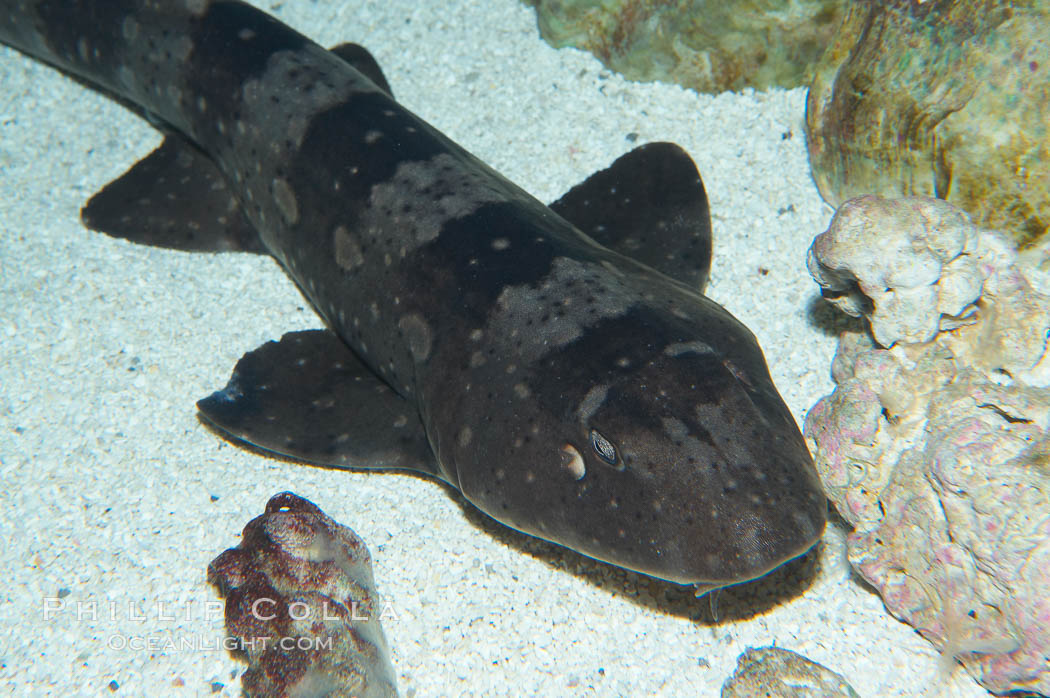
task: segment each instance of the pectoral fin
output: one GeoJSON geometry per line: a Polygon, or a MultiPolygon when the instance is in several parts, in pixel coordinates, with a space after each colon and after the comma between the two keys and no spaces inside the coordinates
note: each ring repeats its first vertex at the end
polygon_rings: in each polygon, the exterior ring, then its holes
{"type": "Polygon", "coordinates": [[[205,418],[230,435],[266,450],[310,462],[343,467],[414,469],[436,475],[435,460],[415,405],[404,399],[372,373],[335,334],[325,329],[288,333],[281,340],[267,343],[244,355],[237,363],[227,387],[196,403],[205,418]]]}

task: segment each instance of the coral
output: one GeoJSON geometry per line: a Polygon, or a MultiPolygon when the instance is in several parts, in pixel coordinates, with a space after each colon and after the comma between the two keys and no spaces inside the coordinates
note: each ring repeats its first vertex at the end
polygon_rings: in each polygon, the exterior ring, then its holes
{"type": "Polygon", "coordinates": [[[861,194],[938,196],[969,212],[980,226],[1007,231],[1016,248],[1031,248],[1044,257],[1050,247],[1050,41],[1050,3],[997,0],[887,0],[883,2],[850,1],[837,35],[817,66],[807,101],[807,139],[814,178],[823,197],[833,206],[861,194]]]}
{"type": "Polygon", "coordinates": [[[266,504],[265,513],[249,522],[244,528],[240,546],[225,551],[209,564],[208,577],[226,599],[225,616],[227,631],[238,640],[251,665],[241,678],[246,695],[261,698],[295,695],[317,695],[365,698],[397,696],[385,635],[380,624],[380,603],[375,590],[370,556],[363,542],[348,528],[335,522],[311,502],[287,491],[273,496],[266,504]]]}
{"type": "Polygon", "coordinates": [[[569,45],[594,53],[606,66],[633,80],[658,80],[673,82],[707,93],[749,87],[764,89],[771,86],[794,87],[807,83],[816,64],[838,26],[845,0],[753,0],[731,3],[690,2],[669,3],[664,0],[524,0],[536,8],[539,28],[544,39],[557,48],[569,45]]]}
{"type": "Polygon", "coordinates": [[[851,331],[842,336],[832,368],[836,391],[818,402],[807,415],[805,432],[828,496],[854,529],[848,539],[848,558],[855,569],[880,592],[888,609],[937,645],[948,661],[957,660],[987,689],[999,693],[1017,690],[1050,692],[1050,547],[1050,361],[1047,350],[1050,316],[1047,275],[1020,260],[1000,233],[974,229],[968,219],[940,200],[914,198],[892,201],[868,197],[843,204],[828,232],[818,237],[810,250],[810,269],[841,308],[866,316],[873,332],[851,331]]]}
{"type": "Polygon", "coordinates": [[[866,196],[845,202],[836,213],[830,228],[814,242],[807,259],[810,273],[826,291],[829,300],[850,315],[859,316],[874,306],[870,313],[873,332],[880,345],[889,346],[900,340],[912,342],[929,340],[948,322],[957,322],[971,311],[981,289],[982,279],[973,253],[976,242],[976,229],[966,214],[946,203],[921,197],[894,199],[866,196]],[[872,254],[872,220],[880,222],[878,253],[872,254]]]}
{"type": "Polygon", "coordinates": [[[813,661],[794,652],[776,647],[749,648],[739,656],[736,671],[722,686],[721,698],[751,698],[755,696],[764,696],[768,698],[858,698],[858,695],[842,676],[813,661]]]}

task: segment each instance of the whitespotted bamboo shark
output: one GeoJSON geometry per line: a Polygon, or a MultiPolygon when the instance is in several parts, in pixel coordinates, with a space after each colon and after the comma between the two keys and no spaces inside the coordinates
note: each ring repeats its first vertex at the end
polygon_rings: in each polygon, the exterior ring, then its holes
{"type": "Polygon", "coordinates": [[[197,404],[205,419],[236,439],[297,459],[346,467],[415,469],[443,479],[482,511],[509,526],[624,568],[705,590],[753,579],[813,547],[825,525],[825,499],[799,429],[771,381],[761,350],[749,329],[701,293],[710,264],[710,220],[705,190],[690,157],[672,143],[645,144],[546,207],[396,102],[377,64],[363,48],[348,43],[328,51],[253,6],[232,0],[4,0],[0,12],[0,40],[137,105],[167,132],[162,146],[92,198],[81,213],[86,226],[141,243],[182,249],[266,252],[283,265],[329,329],[292,333],[249,352],[239,361],[227,386],[197,404]]]}

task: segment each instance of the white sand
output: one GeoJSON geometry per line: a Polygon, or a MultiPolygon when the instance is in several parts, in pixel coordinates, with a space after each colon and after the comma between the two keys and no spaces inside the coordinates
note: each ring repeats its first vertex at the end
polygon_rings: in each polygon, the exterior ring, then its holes
{"type": "MultiPolygon", "coordinates": [[[[239,355],[289,330],[320,326],[316,316],[274,262],[246,255],[190,255],[136,246],[84,230],[77,216],[83,201],[160,142],[156,130],[117,104],[8,49],[0,49],[0,289],[4,311],[0,320],[0,461],[5,495],[0,525],[7,576],[0,628],[0,690],[9,695],[110,695],[113,680],[119,695],[237,695],[244,665],[213,645],[222,635],[221,618],[202,605],[218,598],[204,580],[207,562],[228,546],[273,493],[290,488],[363,536],[373,553],[378,587],[401,616],[385,623],[403,695],[715,696],[744,647],[776,643],[843,673],[864,696],[917,696],[936,678],[936,654],[928,643],[886,613],[879,598],[851,575],[844,560],[843,529],[830,526],[816,564],[721,594],[721,622],[711,622],[707,604],[674,587],[605,566],[491,524],[434,481],[406,475],[329,470],[280,462],[229,445],[199,424],[193,401],[224,385],[239,355]],[[66,607],[45,618],[46,599],[61,595],[66,607]]],[[[804,144],[804,90],[702,96],[671,86],[626,83],[581,51],[553,51],[539,39],[532,13],[513,0],[476,1],[346,0],[335,4],[286,0],[277,15],[324,45],[352,39],[373,50],[401,101],[509,177],[548,201],[634,145],[628,141],[676,140],[694,156],[708,189],[717,241],[710,294],[750,326],[763,345],[775,379],[797,419],[831,386],[827,373],[835,339],[803,264],[805,248],[831,217],[810,179],[804,144]]],[[[985,693],[959,670],[943,695],[976,696],[985,693]]]]}

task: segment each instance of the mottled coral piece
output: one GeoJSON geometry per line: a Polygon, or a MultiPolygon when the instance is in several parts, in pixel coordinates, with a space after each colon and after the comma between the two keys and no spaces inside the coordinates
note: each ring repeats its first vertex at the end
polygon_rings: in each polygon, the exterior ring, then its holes
{"type": "Polygon", "coordinates": [[[836,38],[821,59],[807,98],[807,139],[814,178],[823,197],[833,206],[861,194],[938,196],[969,212],[980,226],[1004,230],[1017,248],[1034,247],[1044,256],[1050,248],[1050,77],[1050,3],[1001,0],[885,0],[878,2],[850,0],[836,38]]]}
{"type": "Polygon", "coordinates": [[[721,698],[754,698],[759,695],[768,698],[860,698],[843,677],[820,664],[789,650],[775,647],[749,648],[739,656],[736,671],[724,684],[721,691],[721,698]]]}
{"type": "Polygon", "coordinates": [[[853,297],[841,303],[869,319],[874,336],[856,330],[842,336],[832,369],[836,391],[818,402],[806,417],[805,432],[828,496],[854,529],[848,539],[848,557],[855,569],[880,592],[888,609],[937,645],[948,662],[958,660],[985,688],[998,693],[1019,690],[1050,692],[1050,487],[1050,401],[1047,342],[1050,331],[1050,300],[1047,275],[1019,261],[1010,244],[994,231],[977,231],[975,237],[951,235],[937,248],[927,226],[932,215],[949,220],[945,202],[910,199],[894,202],[867,198],[843,206],[839,213],[857,224],[851,235],[822,235],[811,249],[811,269],[827,290],[839,288],[828,280],[854,278],[853,297]],[[899,270],[924,269],[910,278],[932,290],[931,300],[918,307],[891,303],[895,286],[886,282],[899,270]],[[977,296],[955,295],[949,307],[938,301],[943,286],[959,273],[979,279],[977,296]],[[918,338],[886,330],[916,320],[899,314],[920,313],[924,331],[918,338]],[[965,322],[945,322],[945,314],[956,313],[959,303],[971,309],[965,322]],[[890,347],[879,346],[883,337],[900,339],[890,347]],[[938,269],[939,278],[928,278],[929,269],[938,269]]]}
{"type": "Polygon", "coordinates": [[[208,578],[226,599],[225,618],[228,632],[238,640],[251,665],[241,678],[245,693],[254,698],[293,696],[317,696],[373,698],[397,696],[386,640],[380,622],[381,608],[374,584],[369,551],[353,531],[328,517],[315,504],[288,491],[273,496],[266,505],[265,513],[249,522],[244,529],[240,546],[224,551],[208,567],[208,578]]]}

